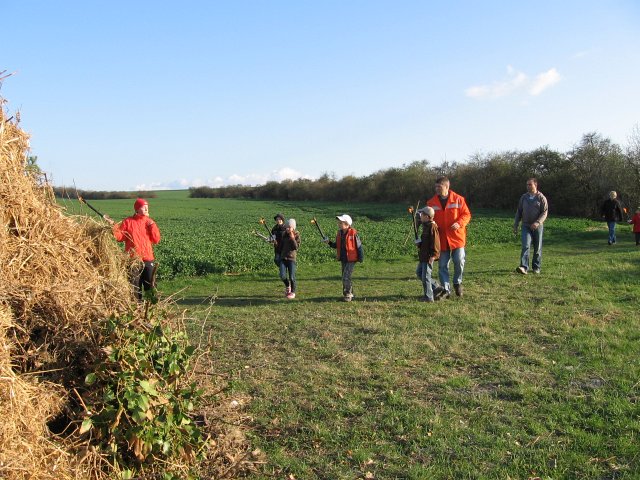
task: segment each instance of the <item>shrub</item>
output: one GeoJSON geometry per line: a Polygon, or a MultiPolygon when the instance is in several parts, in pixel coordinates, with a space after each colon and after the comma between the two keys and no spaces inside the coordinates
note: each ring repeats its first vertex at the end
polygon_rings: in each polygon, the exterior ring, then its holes
{"type": "Polygon", "coordinates": [[[86,399],[86,415],[79,432],[91,435],[91,441],[101,452],[110,456],[116,471],[121,471],[122,478],[130,478],[137,471],[154,469],[156,464],[171,464],[182,465],[182,470],[194,460],[201,458],[206,439],[191,414],[202,393],[194,383],[188,383],[185,378],[195,348],[188,344],[186,332],[176,331],[156,320],[150,324],[142,325],[131,316],[113,316],[105,322],[104,331],[106,338],[105,357],[86,378],[85,382],[90,388],[90,398],[86,399]]]}

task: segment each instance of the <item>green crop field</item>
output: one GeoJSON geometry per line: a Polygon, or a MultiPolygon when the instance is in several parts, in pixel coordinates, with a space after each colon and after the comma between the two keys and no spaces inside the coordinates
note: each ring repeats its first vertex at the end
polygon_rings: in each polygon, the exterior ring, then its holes
{"type": "MultiPolygon", "coordinates": [[[[313,202],[292,203],[225,199],[190,199],[187,191],[160,191],[157,198],[150,199],[150,214],[159,224],[163,238],[155,250],[160,265],[159,276],[163,278],[206,275],[212,273],[235,273],[266,270],[272,266],[270,246],[254,235],[253,231],[268,234],[258,219],[265,217],[270,230],[275,213],[282,212],[288,218],[296,218],[303,244],[299,259],[300,264],[315,265],[333,261],[333,255],[328,247],[320,242],[319,233],[309,221],[315,216],[326,235],[333,238],[337,230],[335,214],[350,213],[366,247],[366,258],[377,260],[411,258],[415,255],[408,205],[366,204],[337,204],[313,202]]],[[[474,218],[468,230],[468,247],[492,245],[519,245],[519,240],[512,235],[513,215],[509,212],[473,211],[474,218]]],[[[556,220],[552,217],[547,225],[550,239],[571,236],[588,228],[597,228],[602,226],[587,220],[569,219],[556,220]]],[[[118,220],[133,213],[133,200],[97,200],[88,202],[100,211],[118,220]]],[[[70,213],[80,213],[99,218],[75,199],[61,202],[70,213]]]]}
{"type": "MultiPolygon", "coordinates": [[[[212,366],[208,374],[225,382],[224,401],[239,399],[252,447],[264,451],[266,460],[251,479],[640,479],[640,281],[640,248],[635,247],[629,227],[620,225],[618,245],[608,247],[605,224],[551,216],[546,224],[542,275],[514,274],[519,258],[519,240],[512,235],[512,212],[472,212],[464,280],[466,296],[429,304],[417,302],[422,287],[414,275],[415,263],[407,205],[348,205],[201,199],[188,199],[185,192],[161,192],[150,204],[164,237],[157,249],[163,276],[159,286],[162,295],[174,294],[178,307],[188,312],[194,342],[203,344],[212,366]],[[303,241],[298,262],[298,297],[294,300],[285,300],[268,245],[251,235],[261,216],[270,220],[278,210],[298,220],[303,241]],[[315,215],[326,232],[335,232],[334,214],[350,212],[362,236],[366,258],[354,271],[355,302],[341,303],[340,266],[308,221],[315,215]]],[[[132,200],[94,202],[96,206],[117,219],[130,213],[132,200]]],[[[67,202],[69,212],[77,208],[77,202],[67,202]]]]}

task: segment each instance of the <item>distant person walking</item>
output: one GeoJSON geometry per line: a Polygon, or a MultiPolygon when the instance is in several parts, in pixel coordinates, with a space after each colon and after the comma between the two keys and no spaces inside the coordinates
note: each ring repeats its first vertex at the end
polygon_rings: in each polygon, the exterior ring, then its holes
{"type": "Polygon", "coordinates": [[[160,242],[160,232],[157,225],[149,215],[149,204],[145,199],[139,198],[134,203],[134,215],[124,219],[119,223],[114,222],[109,216],[105,215],[105,219],[111,226],[116,241],[125,243],[125,251],[133,257],[138,258],[144,263],[140,270],[132,279],[136,296],[141,301],[143,292],[154,288],[154,276],[157,265],[154,260],[153,245],[160,242]]]}
{"type": "Polygon", "coordinates": [[[291,218],[286,223],[285,229],[278,241],[281,245],[280,255],[281,255],[279,266],[279,275],[285,286],[285,297],[292,300],[296,295],[296,266],[297,252],[300,246],[300,237],[299,233],[296,229],[296,220],[291,218]]]}
{"type": "Polygon", "coordinates": [[[274,216],[274,220],[276,223],[271,230],[271,237],[270,241],[273,243],[274,249],[274,262],[280,269],[282,246],[282,237],[286,229],[285,221],[285,217],[282,213],[278,213],[274,216]]]}
{"type": "Polygon", "coordinates": [[[601,215],[607,223],[609,233],[608,240],[608,245],[616,244],[616,222],[623,220],[623,209],[617,197],[617,191],[610,191],[608,197],[603,204],[601,208],[601,215]]]}
{"type": "Polygon", "coordinates": [[[450,180],[446,177],[438,177],[435,184],[435,194],[426,204],[434,210],[434,220],[438,228],[440,240],[439,276],[441,285],[446,291],[444,297],[448,298],[450,294],[449,262],[453,259],[454,269],[453,286],[457,296],[462,297],[463,293],[462,280],[465,261],[466,227],[471,219],[471,214],[464,197],[450,190],[450,180]]]}
{"type": "Polygon", "coordinates": [[[336,216],[338,228],[335,242],[330,241],[327,237],[323,241],[336,250],[336,257],[341,263],[342,268],[343,300],[350,303],[354,297],[353,293],[352,276],[356,262],[363,262],[363,249],[361,241],[357,231],[352,226],[352,218],[347,214],[342,215],[336,216]]]}
{"type": "Polygon", "coordinates": [[[527,274],[529,267],[529,257],[531,245],[533,245],[533,257],[531,266],[533,273],[539,274],[541,270],[543,231],[543,224],[547,217],[548,213],[548,203],[546,198],[538,189],[538,183],[536,178],[531,178],[527,180],[527,192],[520,197],[515,217],[513,230],[515,235],[517,235],[519,223],[522,221],[521,237],[522,246],[520,264],[515,270],[521,274],[527,274]]]}
{"type": "Polygon", "coordinates": [[[432,270],[434,261],[439,259],[440,251],[440,242],[437,224],[433,221],[434,213],[434,209],[428,206],[418,210],[422,227],[422,233],[420,238],[415,241],[418,248],[419,263],[416,269],[416,274],[421,281],[423,286],[423,295],[420,301],[429,302],[433,302],[444,294],[444,289],[438,286],[432,284],[432,270]]]}
{"type": "Polygon", "coordinates": [[[632,218],[628,220],[629,224],[633,225],[633,232],[635,236],[635,242],[636,246],[640,246],[640,207],[638,207],[635,212],[635,213],[632,218]]]}

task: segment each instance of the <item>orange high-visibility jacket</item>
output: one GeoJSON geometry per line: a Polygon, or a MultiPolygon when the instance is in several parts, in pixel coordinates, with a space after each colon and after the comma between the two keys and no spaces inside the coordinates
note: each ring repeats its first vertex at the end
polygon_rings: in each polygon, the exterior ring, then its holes
{"type": "MultiPolygon", "coordinates": [[[[358,261],[357,231],[350,226],[345,235],[345,244],[348,262],[354,262],[358,261]]],[[[340,260],[341,252],[342,236],[339,230],[336,237],[336,251],[337,259],[340,260]]]]}
{"type": "Polygon", "coordinates": [[[466,243],[466,227],[471,219],[471,214],[464,197],[450,190],[449,195],[444,210],[442,207],[440,199],[437,194],[427,201],[427,205],[433,208],[435,212],[434,219],[438,227],[440,238],[440,247],[441,251],[453,250],[459,248],[464,247],[466,243]],[[459,230],[452,230],[451,225],[457,222],[460,226],[459,230]]]}
{"type": "Polygon", "coordinates": [[[115,225],[112,228],[115,239],[119,242],[125,241],[125,251],[130,252],[131,256],[136,256],[145,261],[153,261],[154,259],[152,244],[157,244],[160,240],[160,232],[156,223],[150,218],[141,214],[136,214],[115,225]]]}

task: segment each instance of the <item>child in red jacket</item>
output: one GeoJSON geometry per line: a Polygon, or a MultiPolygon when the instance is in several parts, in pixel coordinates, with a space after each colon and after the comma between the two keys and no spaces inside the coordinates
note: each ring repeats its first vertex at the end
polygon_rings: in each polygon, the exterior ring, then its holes
{"type": "Polygon", "coordinates": [[[125,242],[125,250],[133,257],[139,258],[144,265],[132,280],[136,296],[140,301],[143,296],[143,292],[155,288],[155,273],[157,266],[154,260],[154,255],[152,245],[160,242],[160,232],[157,225],[149,216],[149,205],[145,199],[139,198],[134,203],[135,214],[118,223],[114,222],[107,214],[103,218],[111,225],[115,239],[119,242],[125,242]]]}
{"type": "Polygon", "coordinates": [[[640,246],[640,207],[638,207],[636,211],[634,216],[629,220],[628,219],[628,223],[633,225],[633,232],[635,235],[636,246],[640,246]]]}

